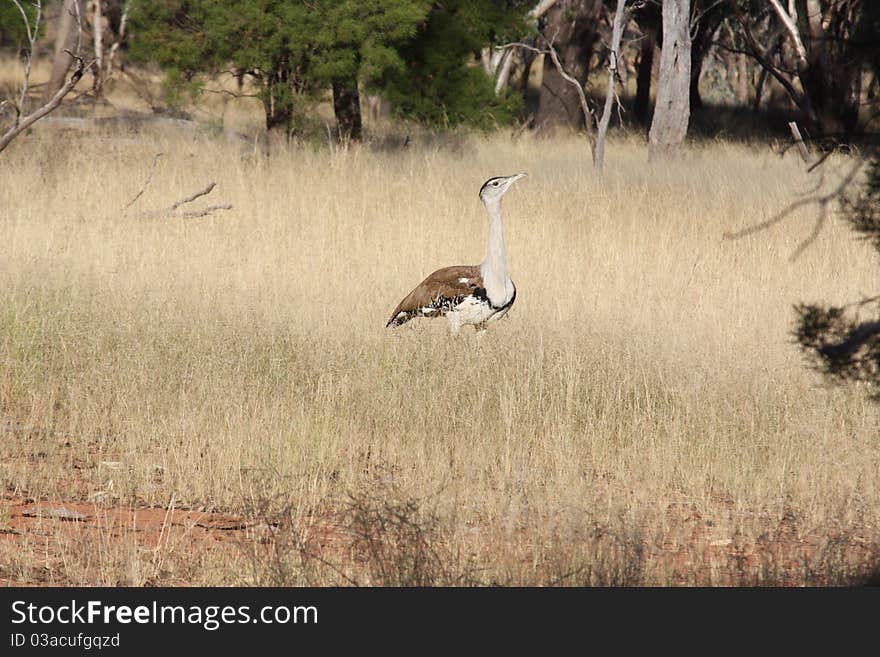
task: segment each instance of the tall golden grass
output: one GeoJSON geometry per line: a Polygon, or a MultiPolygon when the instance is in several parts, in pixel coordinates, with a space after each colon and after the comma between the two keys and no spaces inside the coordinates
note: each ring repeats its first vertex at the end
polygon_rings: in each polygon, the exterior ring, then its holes
{"type": "Polygon", "coordinates": [[[880,515],[878,411],[861,390],[829,388],[805,363],[790,337],[793,303],[812,300],[854,300],[876,288],[877,262],[840,222],[831,221],[798,260],[789,257],[811,230],[815,208],[803,208],[773,228],[732,242],[721,236],[766,219],[800,197],[813,183],[798,160],[763,147],[717,143],[694,145],[679,160],[649,163],[642,143],[620,137],[609,145],[604,180],[594,177],[582,139],[471,138],[453,147],[417,143],[405,150],[292,148],[269,157],[203,136],[150,131],[74,136],[48,127],[14,143],[0,159],[0,471],[7,494],[53,499],[99,499],[105,504],[177,504],[283,517],[290,546],[261,562],[258,542],[245,547],[253,562],[223,575],[224,583],[739,583],[786,582],[843,581],[865,567],[867,557],[834,550],[842,538],[876,548],[880,515]],[[486,177],[528,171],[504,200],[506,241],[518,298],[513,310],[484,337],[448,335],[443,321],[418,320],[392,332],[383,326],[396,302],[428,273],[443,265],[479,263],[485,250],[486,220],[476,192],[486,177]],[[321,517],[352,519],[363,529],[372,515],[409,518],[425,548],[410,560],[406,532],[380,536],[374,556],[403,555],[394,577],[329,547],[323,552],[307,549],[321,517]],[[211,181],[219,183],[209,202],[232,202],[233,210],[198,219],[143,218],[140,213],[166,206],[211,181]],[[144,195],[127,212],[158,151],[165,152],[144,195]],[[761,547],[786,531],[795,533],[787,555],[761,547]]]}

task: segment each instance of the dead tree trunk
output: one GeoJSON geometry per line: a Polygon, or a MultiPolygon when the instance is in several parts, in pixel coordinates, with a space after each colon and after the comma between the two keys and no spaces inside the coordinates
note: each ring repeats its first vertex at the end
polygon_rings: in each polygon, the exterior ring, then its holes
{"type": "Polygon", "coordinates": [[[649,133],[649,145],[651,156],[672,149],[681,144],[687,133],[690,111],[689,101],[691,56],[690,15],[690,0],[664,0],[662,10],[663,37],[657,95],[652,123],[649,133]]]}
{"type": "Polygon", "coordinates": [[[94,78],[93,87],[93,91],[96,97],[101,98],[104,76],[104,49],[103,42],[104,18],[102,4],[101,0],[92,0],[92,12],[93,17],[92,24],[95,58],[95,63],[93,69],[94,78]]]}
{"type": "MultiPolygon", "coordinates": [[[[554,43],[564,70],[583,86],[589,73],[589,61],[598,37],[598,25],[602,4],[601,0],[560,0],[547,13],[547,24],[543,33],[554,43]]],[[[550,58],[544,57],[543,76],[535,122],[536,130],[549,131],[559,127],[583,128],[584,120],[577,91],[561,74],[550,58]]]]}
{"type": "Polygon", "coordinates": [[[337,79],[332,82],[334,112],[337,120],[338,136],[341,141],[359,141],[362,136],[362,120],[357,79],[337,79]]]}
{"type": "Polygon", "coordinates": [[[51,74],[43,95],[43,103],[49,102],[65,83],[67,73],[74,60],[68,52],[76,52],[84,6],[84,0],[64,0],[58,19],[58,27],[55,42],[55,49],[51,74]]]}
{"type": "Polygon", "coordinates": [[[626,0],[618,0],[613,20],[612,35],[610,46],[608,69],[608,83],[602,116],[597,125],[597,132],[596,143],[593,155],[594,163],[597,173],[601,175],[604,165],[604,150],[607,131],[609,126],[614,104],[617,98],[616,87],[618,76],[618,70],[622,61],[620,54],[620,45],[623,33],[626,11],[626,0]]]}

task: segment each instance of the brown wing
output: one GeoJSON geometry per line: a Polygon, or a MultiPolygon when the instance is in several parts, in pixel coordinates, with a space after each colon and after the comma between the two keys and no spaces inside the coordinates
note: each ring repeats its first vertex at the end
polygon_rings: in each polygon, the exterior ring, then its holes
{"type": "Polygon", "coordinates": [[[479,267],[462,265],[443,268],[432,273],[405,297],[394,310],[386,326],[396,327],[417,316],[429,317],[444,313],[459,303],[461,299],[484,287],[479,267]]]}

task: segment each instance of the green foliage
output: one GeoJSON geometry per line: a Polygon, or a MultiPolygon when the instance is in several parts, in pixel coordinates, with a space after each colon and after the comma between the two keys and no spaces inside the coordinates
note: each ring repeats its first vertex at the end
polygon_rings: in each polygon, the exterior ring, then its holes
{"type": "MultiPolygon", "coordinates": [[[[0,0],[0,45],[9,44],[17,46],[27,46],[27,30],[20,9],[10,0],[0,0]]],[[[37,11],[31,2],[21,2],[32,30],[37,11]]],[[[41,20],[41,30],[43,25],[41,20]]]]}
{"type": "Polygon", "coordinates": [[[398,114],[434,126],[453,126],[464,124],[486,129],[510,122],[522,105],[522,99],[510,93],[500,96],[495,96],[493,80],[472,59],[484,46],[516,38],[527,30],[523,19],[529,5],[488,0],[449,0],[435,3],[417,37],[401,51],[407,67],[389,70],[382,82],[385,91],[398,114]]]}
{"type": "Polygon", "coordinates": [[[267,113],[267,123],[271,126],[274,118],[291,126],[295,94],[320,93],[335,79],[370,81],[405,66],[396,46],[415,36],[418,24],[424,20],[430,5],[429,0],[287,0],[248,0],[244,2],[229,0],[165,0],[151,3],[138,3],[132,14],[131,55],[136,61],[156,61],[169,75],[168,91],[172,99],[180,99],[180,88],[201,74],[214,75],[231,68],[251,77],[258,83],[267,113]]]}
{"type": "Polygon", "coordinates": [[[315,21],[315,31],[311,34],[312,48],[312,72],[316,79],[325,81],[357,78],[369,82],[378,79],[387,71],[404,69],[404,62],[396,47],[414,38],[418,25],[423,22],[430,6],[428,0],[343,0],[338,2],[324,2],[320,14],[320,20],[315,21]]]}
{"type": "Polygon", "coordinates": [[[168,90],[173,95],[177,86],[192,82],[199,74],[215,75],[229,67],[240,70],[259,80],[268,91],[269,81],[288,73],[305,58],[303,44],[297,49],[297,32],[303,22],[292,4],[265,0],[253,0],[237,3],[226,0],[165,0],[161,2],[135,4],[131,15],[132,33],[129,55],[135,61],[156,63],[168,73],[168,90]]]}
{"type": "Polygon", "coordinates": [[[203,89],[203,80],[199,78],[189,77],[176,68],[171,68],[162,82],[162,87],[166,101],[171,108],[180,108],[185,102],[194,100],[199,96],[203,89]]]}
{"type": "Polygon", "coordinates": [[[267,125],[281,121],[291,128],[296,94],[321,94],[334,81],[364,84],[390,98],[398,114],[431,125],[473,125],[486,129],[511,121],[522,104],[517,94],[495,95],[492,80],[476,63],[474,55],[488,44],[518,37],[526,31],[524,16],[531,4],[523,0],[327,0],[246,0],[166,0],[136,4],[132,16],[131,56],[135,61],[154,61],[168,73],[166,89],[169,102],[180,103],[188,93],[198,92],[202,76],[211,76],[232,68],[256,80],[267,112],[267,125]]]}

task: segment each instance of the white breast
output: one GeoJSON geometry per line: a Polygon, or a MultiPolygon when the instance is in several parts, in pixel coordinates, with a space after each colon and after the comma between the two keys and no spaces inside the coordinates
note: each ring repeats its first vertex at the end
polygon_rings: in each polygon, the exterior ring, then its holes
{"type": "Polygon", "coordinates": [[[475,297],[469,296],[448,313],[450,321],[462,325],[481,324],[488,320],[495,312],[487,302],[479,300],[475,297]]]}

